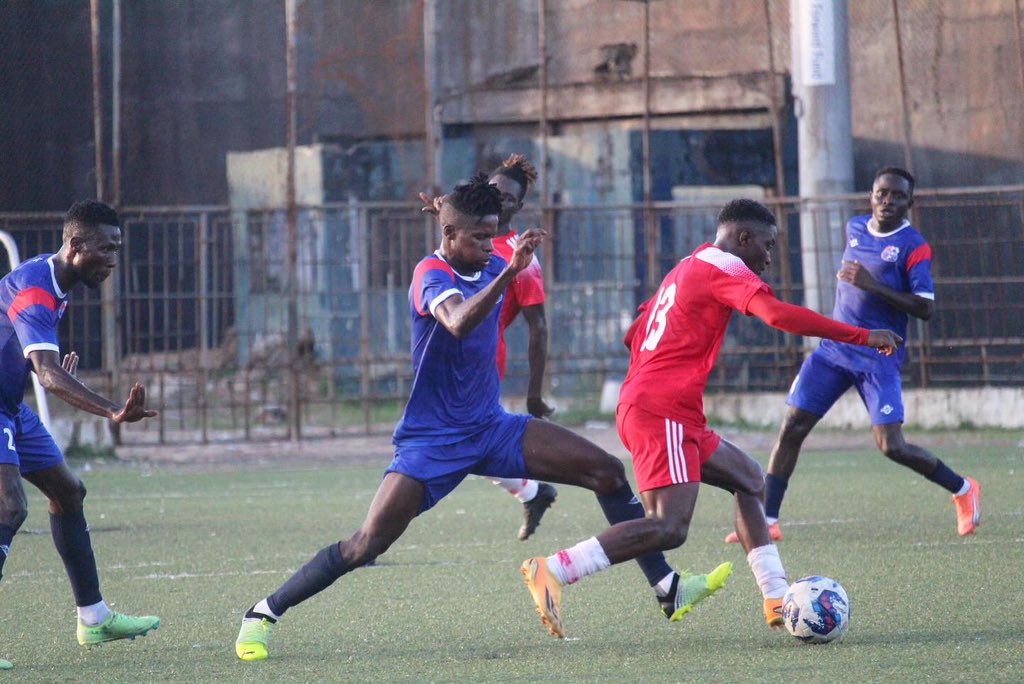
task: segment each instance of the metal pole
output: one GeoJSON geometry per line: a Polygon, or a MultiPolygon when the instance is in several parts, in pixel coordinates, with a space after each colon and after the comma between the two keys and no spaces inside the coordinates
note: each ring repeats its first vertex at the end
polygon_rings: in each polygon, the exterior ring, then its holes
{"type": "Polygon", "coordinates": [[[913,174],[913,167],[911,143],[911,122],[908,104],[909,99],[907,89],[900,25],[900,21],[897,0],[892,0],[891,4],[893,13],[896,49],[898,66],[901,105],[903,124],[902,133],[904,168],[913,174]]]}
{"type": "Polygon", "coordinates": [[[650,0],[644,0],[642,41],[644,54],[642,86],[643,90],[643,119],[642,142],[643,164],[643,205],[645,236],[647,295],[652,295],[660,282],[660,271],[658,257],[659,250],[657,228],[652,205],[651,132],[650,97],[650,0]]]}
{"type": "Polygon", "coordinates": [[[1024,93],[1024,35],[1022,35],[1021,18],[1021,0],[1015,0],[1013,7],[1013,12],[1016,40],[1021,93],[1024,93]]]}
{"type": "MultiPolygon", "coordinates": [[[[441,181],[441,105],[439,101],[439,89],[436,48],[437,42],[438,7],[437,0],[424,0],[423,19],[425,101],[424,107],[425,123],[425,158],[427,169],[427,178],[432,196],[439,194],[442,190],[441,181]]],[[[428,221],[432,229],[434,221],[428,221]]]]}
{"type": "Polygon", "coordinates": [[[99,0],[90,0],[91,49],[92,57],[93,118],[94,130],[94,170],[96,178],[96,198],[103,202],[105,195],[103,161],[103,119],[102,96],[102,82],[100,44],[100,31],[99,0]]]}
{"type": "MultiPolygon", "coordinates": [[[[773,154],[775,169],[775,188],[776,198],[786,197],[784,160],[783,155],[784,108],[778,88],[774,57],[774,35],[770,9],[770,0],[764,0],[763,4],[766,27],[769,74],[769,94],[771,102],[772,114],[771,119],[772,127],[773,154]]],[[[792,302],[792,281],[788,240],[788,219],[785,205],[777,204],[775,208],[778,225],[778,245],[780,269],[780,277],[782,281],[782,300],[792,302]]]]}
{"type": "Polygon", "coordinates": [[[287,294],[288,375],[289,379],[289,416],[288,437],[293,441],[300,439],[301,420],[297,355],[298,325],[297,280],[297,210],[295,180],[296,112],[296,0],[285,0],[286,24],[286,117],[287,155],[286,178],[287,294]]]}
{"type": "Polygon", "coordinates": [[[198,276],[198,320],[197,324],[199,352],[199,387],[201,442],[205,445],[209,440],[209,400],[207,388],[208,380],[210,337],[208,326],[210,298],[208,268],[210,239],[209,232],[209,218],[207,212],[202,212],[199,217],[197,247],[196,255],[198,276]]]}
{"type": "Polygon", "coordinates": [[[122,45],[121,32],[122,27],[121,10],[121,0],[113,0],[113,21],[112,32],[113,36],[112,57],[112,125],[111,143],[112,169],[112,202],[115,207],[120,207],[122,200],[121,175],[121,82],[122,74],[121,49],[122,45]]]}

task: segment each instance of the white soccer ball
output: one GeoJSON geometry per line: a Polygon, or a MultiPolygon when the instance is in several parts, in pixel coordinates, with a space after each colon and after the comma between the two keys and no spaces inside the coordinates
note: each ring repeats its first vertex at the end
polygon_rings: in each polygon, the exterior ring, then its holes
{"type": "Polygon", "coordinates": [[[788,632],[805,643],[820,644],[831,642],[841,638],[848,630],[850,614],[850,603],[845,590],[839,583],[830,578],[819,576],[810,576],[799,579],[790,586],[784,597],[782,611],[784,624],[788,632]]]}

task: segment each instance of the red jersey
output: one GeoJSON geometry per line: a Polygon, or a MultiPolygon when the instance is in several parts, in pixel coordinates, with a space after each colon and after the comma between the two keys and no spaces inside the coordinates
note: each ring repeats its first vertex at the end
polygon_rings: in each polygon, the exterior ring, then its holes
{"type": "MultiPolygon", "coordinates": [[[[497,364],[500,378],[504,378],[506,368],[507,350],[504,334],[505,329],[513,322],[523,308],[545,303],[545,293],[541,265],[535,254],[531,264],[517,275],[506,289],[499,319],[499,335],[497,357],[497,364]]],[[[517,243],[518,234],[511,230],[506,235],[494,238],[493,243],[494,254],[509,263],[517,243]]]]}
{"type": "Polygon", "coordinates": [[[759,291],[771,294],[771,289],[736,256],[709,244],[704,244],[674,267],[664,279],[656,296],[640,306],[640,315],[630,332],[630,366],[620,393],[619,403],[638,406],[649,412],[695,427],[707,425],[703,410],[703,393],[720,349],[733,309],[749,315],[748,304],[759,291]]]}

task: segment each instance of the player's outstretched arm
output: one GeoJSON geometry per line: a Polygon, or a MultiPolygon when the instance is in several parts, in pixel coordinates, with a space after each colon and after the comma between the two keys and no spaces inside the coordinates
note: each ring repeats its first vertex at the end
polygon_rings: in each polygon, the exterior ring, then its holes
{"type": "Polygon", "coordinates": [[[132,389],[124,406],[117,404],[93,391],[80,382],[72,373],[77,371],[78,355],[72,352],[62,362],[56,351],[46,350],[36,350],[29,353],[29,359],[40,382],[44,389],[56,395],[69,404],[84,411],[119,422],[132,422],[157,415],[157,411],[145,409],[145,393],[142,385],[137,383],[132,389]]]}
{"type": "Polygon", "coordinates": [[[446,299],[435,308],[433,314],[436,320],[457,338],[463,338],[479,325],[493,310],[499,301],[503,292],[519,273],[532,263],[534,250],[541,243],[546,232],[541,230],[529,229],[521,235],[509,262],[496,279],[490,283],[479,292],[468,299],[452,296],[446,299]]]}
{"type": "Polygon", "coordinates": [[[820,337],[853,344],[874,347],[887,356],[894,353],[903,340],[893,332],[886,330],[869,330],[839,322],[802,307],[781,302],[767,292],[758,292],[751,300],[748,306],[748,312],[775,328],[797,335],[820,337]]]}
{"type": "Polygon", "coordinates": [[[848,283],[858,288],[876,295],[901,312],[914,316],[923,320],[930,320],[934,311],[934,301],[909,292],[898,291],[878,281],[858,262],[844,260],[837,275],[839,281],[848,283]]]}

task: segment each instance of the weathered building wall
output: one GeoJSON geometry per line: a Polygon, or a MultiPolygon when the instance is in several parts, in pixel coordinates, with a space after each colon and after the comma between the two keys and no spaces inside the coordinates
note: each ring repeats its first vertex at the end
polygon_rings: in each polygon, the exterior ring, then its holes
{"type": "MultiPolygon", "coordinates": [[[[122,55],[123,203],[128,204],[211,203],[227,200],[225,153],[284,146],[285,138],[284,10],[279,0],[140,0],[123,3],[122,55]]],[[[1012,0],[915,0],[899,3],[914,168],[922,186],[1009,183],[1024,178],[1024,101],[1012,0]]],[[[409,198],[411,188],[426,186],[419,150],[424,128],[423,0],[304,0],[298,3],[298,142],[351,144],[368,141],[403,148],[393,175],[374,192],[409,198]]],[[[0,209],[61,209],[93,188],[92,107],[88,1],[0,3],[0,209]]],[[[762,0],[689,0],[650,3],[652,125],[656,129],[766,128],[769,97],[767,24],[762,0]]],[[[512,126],[534,130],[539,113],[537,1],[437,0],[439,91],[446,136],[453,140],[454,160],[446,160],[446,174],[492,162],[491,136],[512,126]]],[[[621,0],[564,0],[548,3],[548,105],[554,135],[564,134],[575,121],[598,121],[607,133],[636,127],[642,114],[643,4],[621,0]]],[[[866,187],[876,166],[902,161],[903,123],[891,1],[860,0],[849,3],[856,177],[858,187],[866,187]]],[[[775,71],[785,73],[790,62],[788,1],[769,1],[775,71]]],[[[101,3],[108,144],[110,107],[111,0],[101,3]]]]}

